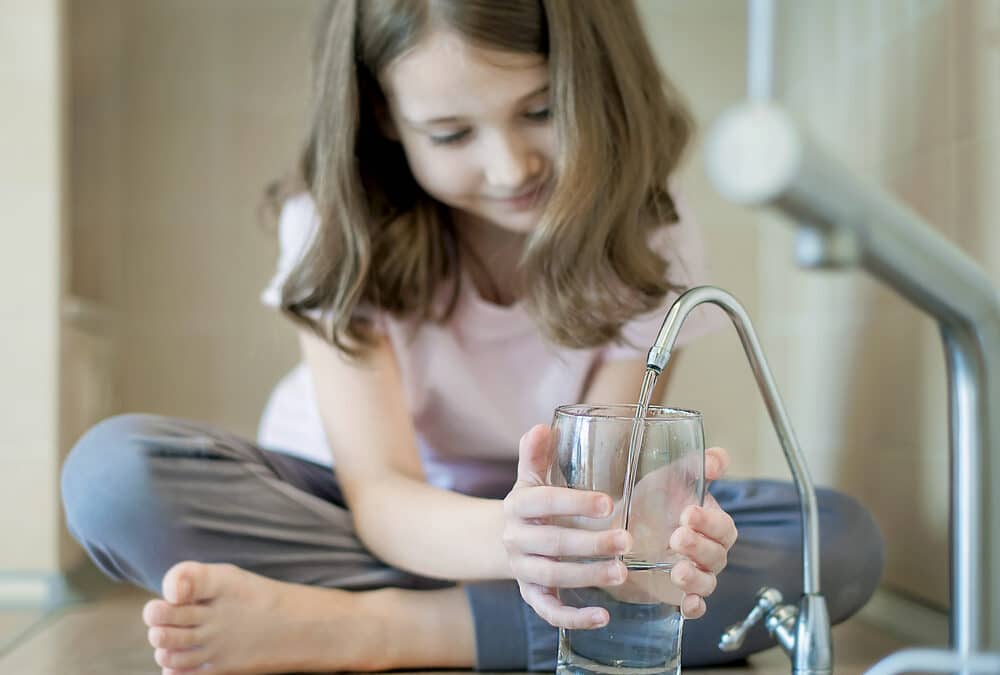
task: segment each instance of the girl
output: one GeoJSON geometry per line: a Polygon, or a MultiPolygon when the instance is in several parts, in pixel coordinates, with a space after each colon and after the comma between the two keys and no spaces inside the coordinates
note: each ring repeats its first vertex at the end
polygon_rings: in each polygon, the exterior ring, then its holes
{"type": "MultiPolygon", "coordinates": [[[[162,594],[142,612],[162,673],[249,673],[413,668],[554,669],[558,626],[593,629],[609,619],[603,610],[564,608],[553,593],[556,587],[623,583],[620,563],[560,564],[559,556],[616,554],[630,545],[625,531],[568,534],[546,522],[557,514],[597,517],[611,508],[606,495],[543,487],[547,433],[543,423],[562,402],[634,402],[643,372],[644,356],[675,293],[700,280],[698,231],[668,183],[692,134],[689,114],[658,71],[632,3],[599,1],[340,0],[322,16],[316,59],[316,110],[298,181],[273,195],[281,204],[279,269],[262,298],[297,324],[304,362],[278,385],[264,414],[257,444],[191,421],[130,414],[102,422],[79,440],[63,470],[63,492],[70,529],[105,573],[162,594]]],[[[714,648],[722,629],[745,614],[759,585],[774,584],[792,597],[799,591],[798,506],[793,488],[780,482],[718,482],[704,508],[689,508],[670,544],[690,559],[672,571],[688,618],[705,614],[704,599],[720,585],[722,600],[685,631],[683,659],[690,666],[743,656],[770,644],[761,630],[728,656],[714,648]]],[[[834,620],[842,620],[866,602],[878,579],[882,556],[878,531],[866,513],[847,497],[821,490],[824,586],[834,620]]],[[[720,478],[729,459],[722,449],[707,454],[707,479],[720,478]]],[[[704,318],[688,323],[685,342],[712,328],[704,318]]]]}

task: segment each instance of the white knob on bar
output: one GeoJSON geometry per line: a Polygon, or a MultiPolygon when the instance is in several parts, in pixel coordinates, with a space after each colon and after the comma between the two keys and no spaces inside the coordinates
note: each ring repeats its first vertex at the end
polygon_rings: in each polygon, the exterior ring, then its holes
{"type": "Polygon", "coordinates": [[[712,128],[706,142],[706,166],[709,177],[722,196],[736,203],[747,205],[762,205],[781,195],[798,173],[802,156],[802,142],[792,118],[778,105],[767,103],[749,103],[731,109],[722,115],[712,128]]]}

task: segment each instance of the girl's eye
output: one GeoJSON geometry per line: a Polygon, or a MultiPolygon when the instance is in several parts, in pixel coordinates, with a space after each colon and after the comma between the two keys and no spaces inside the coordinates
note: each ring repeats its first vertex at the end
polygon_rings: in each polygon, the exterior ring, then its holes
{"type": "Polygon", "coordinates": [[[469,135],[469,129],[465,129],[451,134],[441,136],[431,135],[430,138],[431,142],[436,145],[445,145],[458,143],[469,135]]]}
{"type": "Polygon", "coordinates": [[[541,121],[548,120],[551,116],[551,109],[547,107],[534,111],[525,112],[525,116],[530,119],[536,121],[541,121]]]}

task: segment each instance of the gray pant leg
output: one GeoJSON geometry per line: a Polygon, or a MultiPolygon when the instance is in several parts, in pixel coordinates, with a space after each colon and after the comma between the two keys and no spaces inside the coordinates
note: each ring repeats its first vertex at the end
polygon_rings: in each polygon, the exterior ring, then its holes
{"type": "Polygon", "coordinates": [[[93,427],[77,442],[62,468],[62,494],[69,530],[105,574],[159,593],[162,577],[171,566],[179,561],[227,562],[268,577],[302,584],[358,590],[388,586],[432,588],[451,584],[414,576],[386,565],[365,548],[355,533],[351,516],[344,506],[331,469],[265,450],[241,438],[204,424],[158,416],[133,414],[110,418],[93,427]]]}
{"type": "MultiPolygon", "coordinates": [[[[717,649],[717,641],[726,627],[743,619],[749,611],[756,591],[766,585],[778,588],[789,601],[796,602],[802,591],[799,507],[795,487],[789,482],[755,480],[747,481],[716,481],[709,490],[734,519],[740,537],[730,552],[727,567],[719,576],[717,589],[707,602],[708,610],[704,617],[684,623],[682,658],[684,667],[700,667],[738,660],[775,644],[760,625],[752,629],[740,651],[725,653],[717,649]]],[[[829,489],[816,489],[820,513],[821,585],[833,623],[841,622],[861,608],[875,590],[882,571],[885,552],[881,534],[870,514],[854,499],[829,489]]],[[[522,602],[515,582],[468,585],[467,590],[476,625],[478,670],[554,670],[559,634],[522,602]]]]}

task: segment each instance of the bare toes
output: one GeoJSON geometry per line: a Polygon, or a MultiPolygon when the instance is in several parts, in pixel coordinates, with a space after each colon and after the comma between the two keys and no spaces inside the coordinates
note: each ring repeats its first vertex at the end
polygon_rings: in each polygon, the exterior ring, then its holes
{"type": "Polygon", "coordinates": [[[167,571],[162,582],[163,598],[172,604],[178,605],[189,604],[213,599],[221,594],[227,579],[231,579],[232,573],[239,568],[228,564],[208,564],[191,561],[186,561],[176,564],[167,571]]]}
{"type": "Polygon", "coordinates": [[[172,626],[189,627],[205,624],[209,617],[209,608],[199,605],[186,605],[176,606],[158,598],[146,603],[142,612],[143,622],[148,626],[172,626]]]}
{"type": "Polygon", "coordinates": [[[184,650],[205,644],[205,637],[200,630],[162,626],[153,626],[148,631],[148,640],[151,646],[171,650],[184,650]]]}
{"type": "Polygon", "coordinates": [[[204,649],[196,648],[186,650],[170,650],[157,648],[154,653],[154,659],[158,665],[165,669],[170,669],[183,671],[198,669],[207,659],[204,649]]]}
{"type": "Polygon", "coordinates": [[[204,564],[188,561],[173,565],[164,576],[162,583],[162,592],[163,598],[172,604],[179,605],[192,603],[196,601],[196,586],[201,577],[204,576],[203,570],[204,564]]]}

